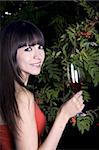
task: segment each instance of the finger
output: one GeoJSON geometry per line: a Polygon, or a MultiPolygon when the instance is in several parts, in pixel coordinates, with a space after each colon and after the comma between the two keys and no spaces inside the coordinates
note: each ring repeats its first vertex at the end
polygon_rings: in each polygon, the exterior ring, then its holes
{"type": "Polygon", "coordinates": [[[84,108],[85,106],[85,104],[82,104],[81,108],[81,112],[84,108]]]}
{"type": "Polygon", "coordinates": [[[78,109],[78,113],[81,113],[85,106],[84,104],[80,105],[82,106],[78,105],[75,107],[78,109]]]}
{"type": "Polygon", "coordinates": [[[80,97],[82,95],[82,91],[77,92],[74,96],[76,98],[80,97]]]}
{"type": "Polygon", "coordinates": [[[78,98],[80,99],[77,99],[77,103],[80,105],[81,105],[85,102],[84,101],[82,98],[78,98]]]}
{"type": "Polygon", "coordinates": [[[73,101],[75,104],[77,100],[74,96],[72,101],[73,101]]]}
{"type": "Polygon", "coordinates": [[[85,104],[82,103],[80,103],[79,106],[81,107],[85,104]]]}
{"type": "Polygon", "coordinates": [[[73,96],[73,100],[72,100],[74,104],[77,108],[80,108],[82,106],[84,101],[83,101],[82,97],[81,97],[77,99],[74,97],[73,96]]]}
{"type": "Polygon", "coordinates": [[[83,97],[82,96],[78,98],[78,101],[82,103],[84,102],[83,97]]]}
{"type": "Polygon", "coordinates": [[[74,97],[72,101],[73,101],[73,104],[76,109],[76,110],[80,110],[81,105],[79,101],[77,101],[74,97]]]}
{"type": "Polygon", "coordinates": [[[77,102],[76,104],[78,108],[81,108],[83,105],[83,103],[77,102]]]}
{"type": "Polygon", "coordinates": [[[83,96],[82,95],[78,98],[81,99],[83,100],[83,96]]]}
{"type": "Polygon", "coordinates": [[[73,102],[77,102],[76,101],[81,103],[85,102],[83,100],[83,97],[82,96],[76,97],[74,95],[73,100],[73,102]]]}
{"type": "Polygon", "coordinates": [[[77,105],[82,106],[83,104],[83,100],[82,99],[78,99],[77,104],[77,105]]]}

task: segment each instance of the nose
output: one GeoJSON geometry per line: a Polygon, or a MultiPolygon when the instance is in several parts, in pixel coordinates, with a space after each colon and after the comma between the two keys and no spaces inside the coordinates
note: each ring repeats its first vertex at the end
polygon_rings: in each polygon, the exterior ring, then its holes
{"type": "Polygon", "coordinates": [[[34,54],[33,58],[36,59],[40,60],[40,56],[41,58],[39,50],[35,47],[34,52],[34,54]]]}
{"type": "Polygon", "coordinates": [[[33,59],[41,60],[40,59],[40,57],[36,56],[34,56],[33,59]]]}

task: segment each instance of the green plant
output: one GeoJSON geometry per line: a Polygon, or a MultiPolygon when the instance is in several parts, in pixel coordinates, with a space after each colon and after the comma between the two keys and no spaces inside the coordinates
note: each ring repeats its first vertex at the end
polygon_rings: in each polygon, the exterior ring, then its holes
{"type": "MultiPolygon", "coordinates": [[[[67,64],[68,62],[72,62],[78,66],[79,66],[82,76],[82,86],[83,94],[85,102],[86,103],[90,102],[91,96],[90,98],[90,94],[88,90],[90,84],[93,84],[94,87],[98,86],[99,82],[99,46],[98,48],[99,42],[99,35],[95,25],[99,24],[98,20],[99,14],[92,9],[86,2],[81,0],[80,2],[79,0],[79,5],[83,7],[83,8],[87,13],[87,17],[82,21],[68,26],[64,33],[52,47],[48,49],[47,47],[46,52],[46,58],[41,75],[38,78],[38,85],[42,85],[42,86],[39,91],[37,91],[38,98],[43,99],[43,102],[41,103],[41,107],[45,112],[48,117],[48,122],[50,122],[54,120],[56,114],[58,109],[63,102],[69,99],[69,98],[72,93],[72,92],[69,86],[67,78],[67,64]]],[[[91,110],[86,110],[86,115],[84,116],[80,116],[76,118],[76,124],[78,128],[78,129],[82,134],[86,131],[89,131],[95,120],[98,116],[97,114],[99,110],[97,107],[97,111],[91,110]]]]}

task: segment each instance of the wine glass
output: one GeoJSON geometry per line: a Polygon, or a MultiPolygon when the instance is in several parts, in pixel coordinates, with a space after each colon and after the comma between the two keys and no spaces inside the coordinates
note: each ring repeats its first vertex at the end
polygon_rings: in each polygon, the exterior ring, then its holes
{"type": "MultiPolygon", "coordinates": [[[[72,63],[68,63],[67,68],[67,75],[70,87],[73,92],[74,94],[75,92],[75,94],[81,90],[81,75],[79,67],[78,67],[72,63]]],[[[85,116],[85,113],[81,112],[82,113],[78,113],[77,116],[85,116]]]]}
{"type": "Polygon", "coordinates": [[[81,79],[80,72],[79,67],[78,67],[72,63],[69,63],[67,66],[67,75],[69,82],[70,86],[72,90],[75,94],[79,91],[81,90],[81,81],[80,83],[81,79]]]}

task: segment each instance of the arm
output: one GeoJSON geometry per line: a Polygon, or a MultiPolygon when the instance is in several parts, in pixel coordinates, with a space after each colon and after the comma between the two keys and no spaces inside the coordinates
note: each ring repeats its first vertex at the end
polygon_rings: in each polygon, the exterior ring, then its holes
{"type": "Polygon", "coordinates": [[[69,119],[74,116],[78,113],[82,111],[84,107],[84,106],[81,94],[82,94],[82,92],[78,92],[77,94],[67,102],[62,105],[58,113],[54,123],[51,130],[50,131],[50,132],[46,139],[39,149],[42,150],[46,150],[46,146],[47,148],[47,150],[56,150],[58,144],[64,130],[66,125],[67,124],[69,119]]]}
{"type": "Polygon", "coordinates": [[[46,139],[43,144],[39,147],[39,150],[46,150],[47,147],[47,150],[56,150],[58,144],[63,132],[66,125],[69,119],[67,115],[65,113],[65,116],[62,112],[58,114],[50,131],[46,139]]]}
{"type": "MultiPolygon", "coordinates": [[[[29,100],[27,96],[25,96],[24,101],[23,103],[23,100],[21,100],[22,102],[19,106],[19,110],[22,118],[22,122],[21,119],[18,124],[18,125],[21,130],[21,132],[19,132],[19,135],[17,139],[16,140],[17,149],[20,150],[55,150],[57,147],[59,141],[61,137],[65,127],[68,121],[71,117],[76,115],[77,113],[81,112],[84,107],[81,95],[81,93],[77,93],[76,95],[67,102],[64,104],[62,106],[57,115],[54,123],[52,128],[51,128],[50,132],[45,140],[39,148],[38,145],[38,140],[37,129],[35,119],[34,105],[33,96],[31,95],[29,96],[29,100]]],[[[23,99],[22,97],[20,98],[23,99]]]]}

